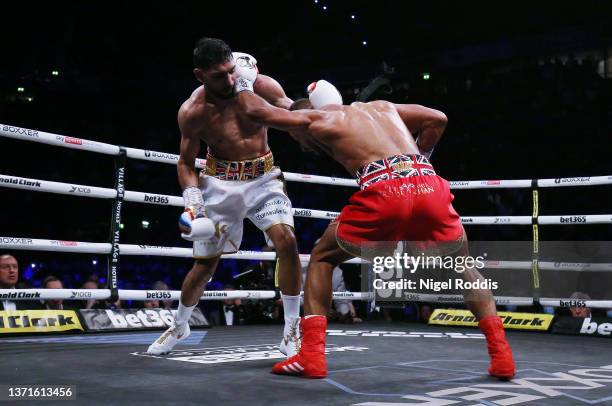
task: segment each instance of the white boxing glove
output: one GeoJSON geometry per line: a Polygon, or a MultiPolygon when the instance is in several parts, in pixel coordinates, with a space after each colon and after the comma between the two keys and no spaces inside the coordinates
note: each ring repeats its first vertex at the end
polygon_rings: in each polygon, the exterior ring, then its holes
{"type": "Polygon", "coordinates": [[[310,102],[315,109],[318,109],[324,106],[332,104],[337,104],[342,105],[343,103],[342,97],[334,85],[325,80],[321,80],[311,83],[307,88],[310,102]]]}
{"type": "Polygon", "coordinates": [[[235,63],[235,74],[236,82],[235,87],[236,93],[245,90],[253,91],[253,84],[255,83],[258,74],[257,61],[252,55],[240,52],[234,52],[232,53],[235,63]]]}
{"type": "Polygon", "coordinates": [[[189,223],[190,227],[190,231],[189,234],[183,233],[181,234],[182,238],[188,241],[196,241],[207,240],[211,238],[215,233],[215,227],[213,222],[208,218],[204,217],[200,217],[193,220],[189,223]]]}
{"type": "Polygon", "coordinates": [[[214,223],[206,217],[203,198],[200,189],[194,186],[189,186],[183,192],[183,197],[185,205],[184,211],[179,217],[179,227],[182,232],[181,237],[189,241],[205,240],[213,236],[215,232],[214,223]]]}

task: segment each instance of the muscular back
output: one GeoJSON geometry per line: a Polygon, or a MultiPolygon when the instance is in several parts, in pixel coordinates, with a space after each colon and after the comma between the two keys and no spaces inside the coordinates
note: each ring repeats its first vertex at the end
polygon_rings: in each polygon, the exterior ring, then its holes
{"type": "Polygon", "coordinates": [[[296,139],[306,145],[323,149],[346,168],[350,173],[354,173],[362,166],[373,161],[399,154],[418,154],[419,150],[411,133],[407,127],[394,104],[384,101],[375,101],[367,103],[354,102],[349,106],[328,106],[324,108],[325,114],[322,119],[314,120],[308,129],[307,133],[295,133],[296,139]]]}

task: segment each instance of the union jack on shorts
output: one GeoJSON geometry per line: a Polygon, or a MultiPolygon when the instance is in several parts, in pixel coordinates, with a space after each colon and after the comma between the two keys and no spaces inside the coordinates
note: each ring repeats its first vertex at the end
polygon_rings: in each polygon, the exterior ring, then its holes
{"type": "Polygon", "coordinates": [[[363,166],[356,172],[356,176],[361,189],[365,189],[374,183],[385,180],[415,176],[423,176],[436,175],[433,167],[425,156],[421,155],[412,155],[400,154],[372,162],[363,166]]]}

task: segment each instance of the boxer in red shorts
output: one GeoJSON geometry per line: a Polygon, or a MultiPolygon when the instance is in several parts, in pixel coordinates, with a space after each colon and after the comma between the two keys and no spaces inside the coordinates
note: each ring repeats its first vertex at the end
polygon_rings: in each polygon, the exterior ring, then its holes
{"type": "MultiPolygon", "coordinates": [[[[252,92],[252,84],[240,76],[234,84],[238,102],[246,116],[259,123],[289,132],[292,137],[308,149],[328,154],[356,176],[361,189],[353,195],[337,219],[331,223],[312,252],[307,274],[304,299],[305,317],[301,320],[302,344],[298,354],[273,366],[273,372],[278,374],[297,375],[312,378],[324,378],[327,374],[325,353],[326,317],[332,298],[332,270],[339,264],[356,256],[364,256],[362,249],[378,241],[420,241],[426,244],[447,243],[456,247],[459,254],[467,255],[467,239],[459,217],[452,205],[453,198],[447,181],[437,175],[429,161],[429,157],[445,129],[448,120],[442,112],[417,105],[404,105],[381,101],[343,105],[341,96],[334,86],[322,80],[308,86],[309,98],[295,101],[289,111],[274,107],[252,92]]],[[[490,289],[464,291],[466,304],[479,321],[479,326],[485,335],[491,362],[489,374],[504,379],[514,377],[515,369],[511,349],[507,341],[501,320],[496,314],[496,306],[490,289]]],[[[460,274],[463,279],[471,282],[483,278],[473,267],[460,274]]]]}

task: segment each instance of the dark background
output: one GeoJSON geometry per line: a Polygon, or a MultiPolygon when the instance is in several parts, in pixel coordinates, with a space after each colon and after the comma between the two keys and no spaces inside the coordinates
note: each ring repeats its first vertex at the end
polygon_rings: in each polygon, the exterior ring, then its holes
{"type": "MultiPolygon", "coordinates": [[[[192,74],[191,52],[194,42],[202,36],[221,37],[235,50],[255,54],[261,72],[277,78],[291,98],[303,97],[306,84],[323,77],[337,85],[349,103],[376,77],[386,82],[367,98],[422,104],[445,111],[450,124],[432,159],[439,174],[450,180],[511,179],[611,175],[610,154],[612,39],[609,1],[556,2],[360,1],[318,1],[275,2],[174,2],[155,5],[143,2],[26,2],[5,6],[0,31],[0,123],[138,148],[177,153],[180,136],[176,123],[176,110],[198,84],[192,74]]],[[[0,235],[99,242],[108,241],[110,202],[0,188],[0,235]]],[[[0,174],[107,187],[113,187],[113,157],[0,138],[0,174]]],[[[186,247],[176,230],[177,208],[125,203],[122,242],[186,247]],[[144,219],[152,223],[147,230],[140,226],[144,219]]],[[[61,275],[67,287],[78,287],[91,273],[105,274],[105,259],[89,255],[53,254],[17,252],[23,274],[36,287],[47,274],[61,275]]],[[[531,215],[530,189],[455,191],[455,206],[462,215],[531,215]]],[[[541,214],[610,214],[610,186],[541,190],[541,214]]],[[[178,288],[191,260],[150,257],[123,257],[121,287],[143,288],[162,278],[173,288],[178,288]]],[[[270,129],[270,144],[278,164],[286,171],[349,177],[342,168],[328,159],[305,154],[282,134],[270,129]]],[[[126,181],[127,190],[180,195],[175,170],[169,165],[129,160],[126,181]]],[[[339,211],[355,189],[290,183],[287,189],[295,207],[339,211]]],[[[542,226],[540,239],[608,240],[612,230],[609,225],[575,226],[542,226]]],[[[466,226],[471,239],[531,239],[531,228],[522,226],[466,226]]],[[[328,222],[295,218],[300,251],[308,253],[328,222]]],[[[215,280],[224,283],[248,265],[246,261],[223,261],[215,280]]],[[[248,223],[242,249],[259,249],[265,244],[262,235],[248,223]]]]}

